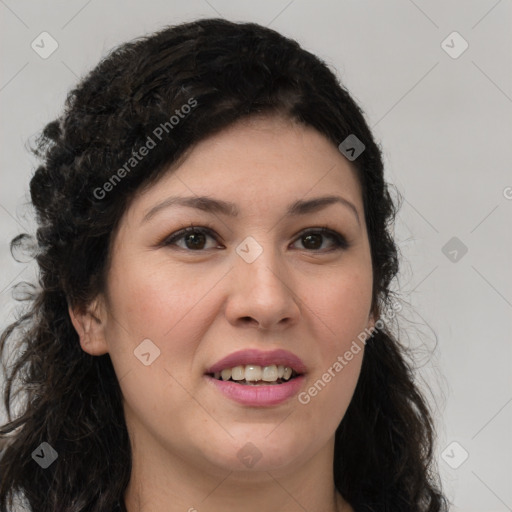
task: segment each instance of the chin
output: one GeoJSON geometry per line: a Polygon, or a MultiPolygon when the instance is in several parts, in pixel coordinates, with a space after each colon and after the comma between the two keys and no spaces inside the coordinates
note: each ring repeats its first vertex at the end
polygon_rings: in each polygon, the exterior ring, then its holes
{"type": "Polygon", "coordinates": [[[214,443],[210,435],[204,438],[212,440],[203,453],[211,462],[227,471],[234,471],[251,472],[281,470],[294,466],[298,458],[304,455],[304,451],[313,437],[304,435],[300,436],[297,432],[292,434],[283,424],[279,425],[260,424],[243,427],[239,425],[235,428],[225,428],[234,438],[229,438],[224,431],[221,439],[214,443]]]}

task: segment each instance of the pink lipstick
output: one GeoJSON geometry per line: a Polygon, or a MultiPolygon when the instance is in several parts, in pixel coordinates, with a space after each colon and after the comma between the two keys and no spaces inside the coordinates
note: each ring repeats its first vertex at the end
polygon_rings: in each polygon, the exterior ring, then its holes
{"type": "Polygon", "coordinates": [[[206,370],[205,377],[219,391],[227,397],[241,404],[254,407],[261,407],[279,405],[298,393],[304,382],[305,378],[306,366],[299,357],[286,350],[263,351],[253,349],[239,351],[229,355],[216,363],[206,370]]]}

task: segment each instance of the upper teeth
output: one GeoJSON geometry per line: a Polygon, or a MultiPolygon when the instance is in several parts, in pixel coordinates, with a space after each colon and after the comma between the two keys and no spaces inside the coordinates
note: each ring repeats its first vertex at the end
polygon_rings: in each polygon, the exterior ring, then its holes
{"type": "Polygon", "coordinates": [[[263,367],[256,365],[249,364],[244,366],[236,366],[232,368],[227,368],[219,372],[214,372],[214,377],[226,381],[230,379],[237,381],[245,380],[248,381],[258,381],[275,382],[280,378],[284,380],[289,380],[293,372],[292,368],[281,365],[272,365],[263,367]]]}

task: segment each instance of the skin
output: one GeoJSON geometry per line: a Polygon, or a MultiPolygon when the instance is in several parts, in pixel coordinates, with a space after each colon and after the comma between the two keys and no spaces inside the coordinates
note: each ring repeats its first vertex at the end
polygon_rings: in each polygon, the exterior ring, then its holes
{"type": "Polygon", "coordinates": [[[83,349],[91,355],[110,354],[124,397],[124,410],[133,451],[133,469],[125,500],[128,512],[219,511],[353,511],[352,507],[335,491],[332,469],[335,432],[351,400],[360,372],[365,345],[339,373],[306,405],[299,402],[296,395],[279,406],[251,407],[232,402],[203,377],[207,368],[230,353],[246,348],[265,350],[283,348],[301,357],[308,369],[302,392],[312,386],[351,346],[361,332],[375,324],[371,310],[372,265],[360,186],[354,169],[333,143],[314,129],[277,117],[255,117],[241,121],[196,145],[181,164],[134,198],[124,215],[113,239],[105,291],[83,312],[69,310],[83,349]],[[158,203],[173,196],[203,195],[236,203],[241,213],[236,218],[177,205],[159,210],[145,223],[142,218],[158,203]],[[293,201],[336,194],[353,203],[360,219],[343,204],[332,204],[319,211],[287,218],[283,212],[293,201]],[[166,247],[162,241],[191,224],[212,228],[213,234],[187,241],[187,236],[166,247]],[[323,234],[312,241],[305,240],[302,231],[325,226],[345,236],[351,246],[338,249],[330,237],[323,234]],[[149,339],[160,349],[160,355],[147,367],[133,354],[143,339],[149,339]],[[249,264],[234,250],[250,235],[264,250],[256,260],[249,264]],[[255,445],[262,456],[252,468],[246,467],[236,455],[248,441],[255,445]]]}

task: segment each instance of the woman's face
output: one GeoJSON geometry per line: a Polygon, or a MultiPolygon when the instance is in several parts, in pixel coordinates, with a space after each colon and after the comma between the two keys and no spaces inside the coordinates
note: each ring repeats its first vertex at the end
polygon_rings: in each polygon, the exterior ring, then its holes
{"type": "Polygon", "coordinates": [[[101,320],[104,350],[110,354],[123,394],[126,419],[132,440],[148,459],[165,457],[213,471],[261,469],[285,472],[322,453],[332,453],[333,436],[348,407],[359,376],[364,347],[357,336],[371,325],[372,267],[360,186],[353,168],[335,146],[316,130],[276,118],[263,117],[237,123],[224,131],[197,144],[183,164],[137,196],[124,215],[114,239],[101,320]],[[291,367],[299,376],[279,384],[270,382],[291,372],[278,366],[291,367]],[[191,225],[198,227],[191,235],[178,233],[191,225]],[[338,197],[342,201],[314,201],[326,197],[338,197]],[[323,226],[330,231],[318,233],[323,226]]]}

